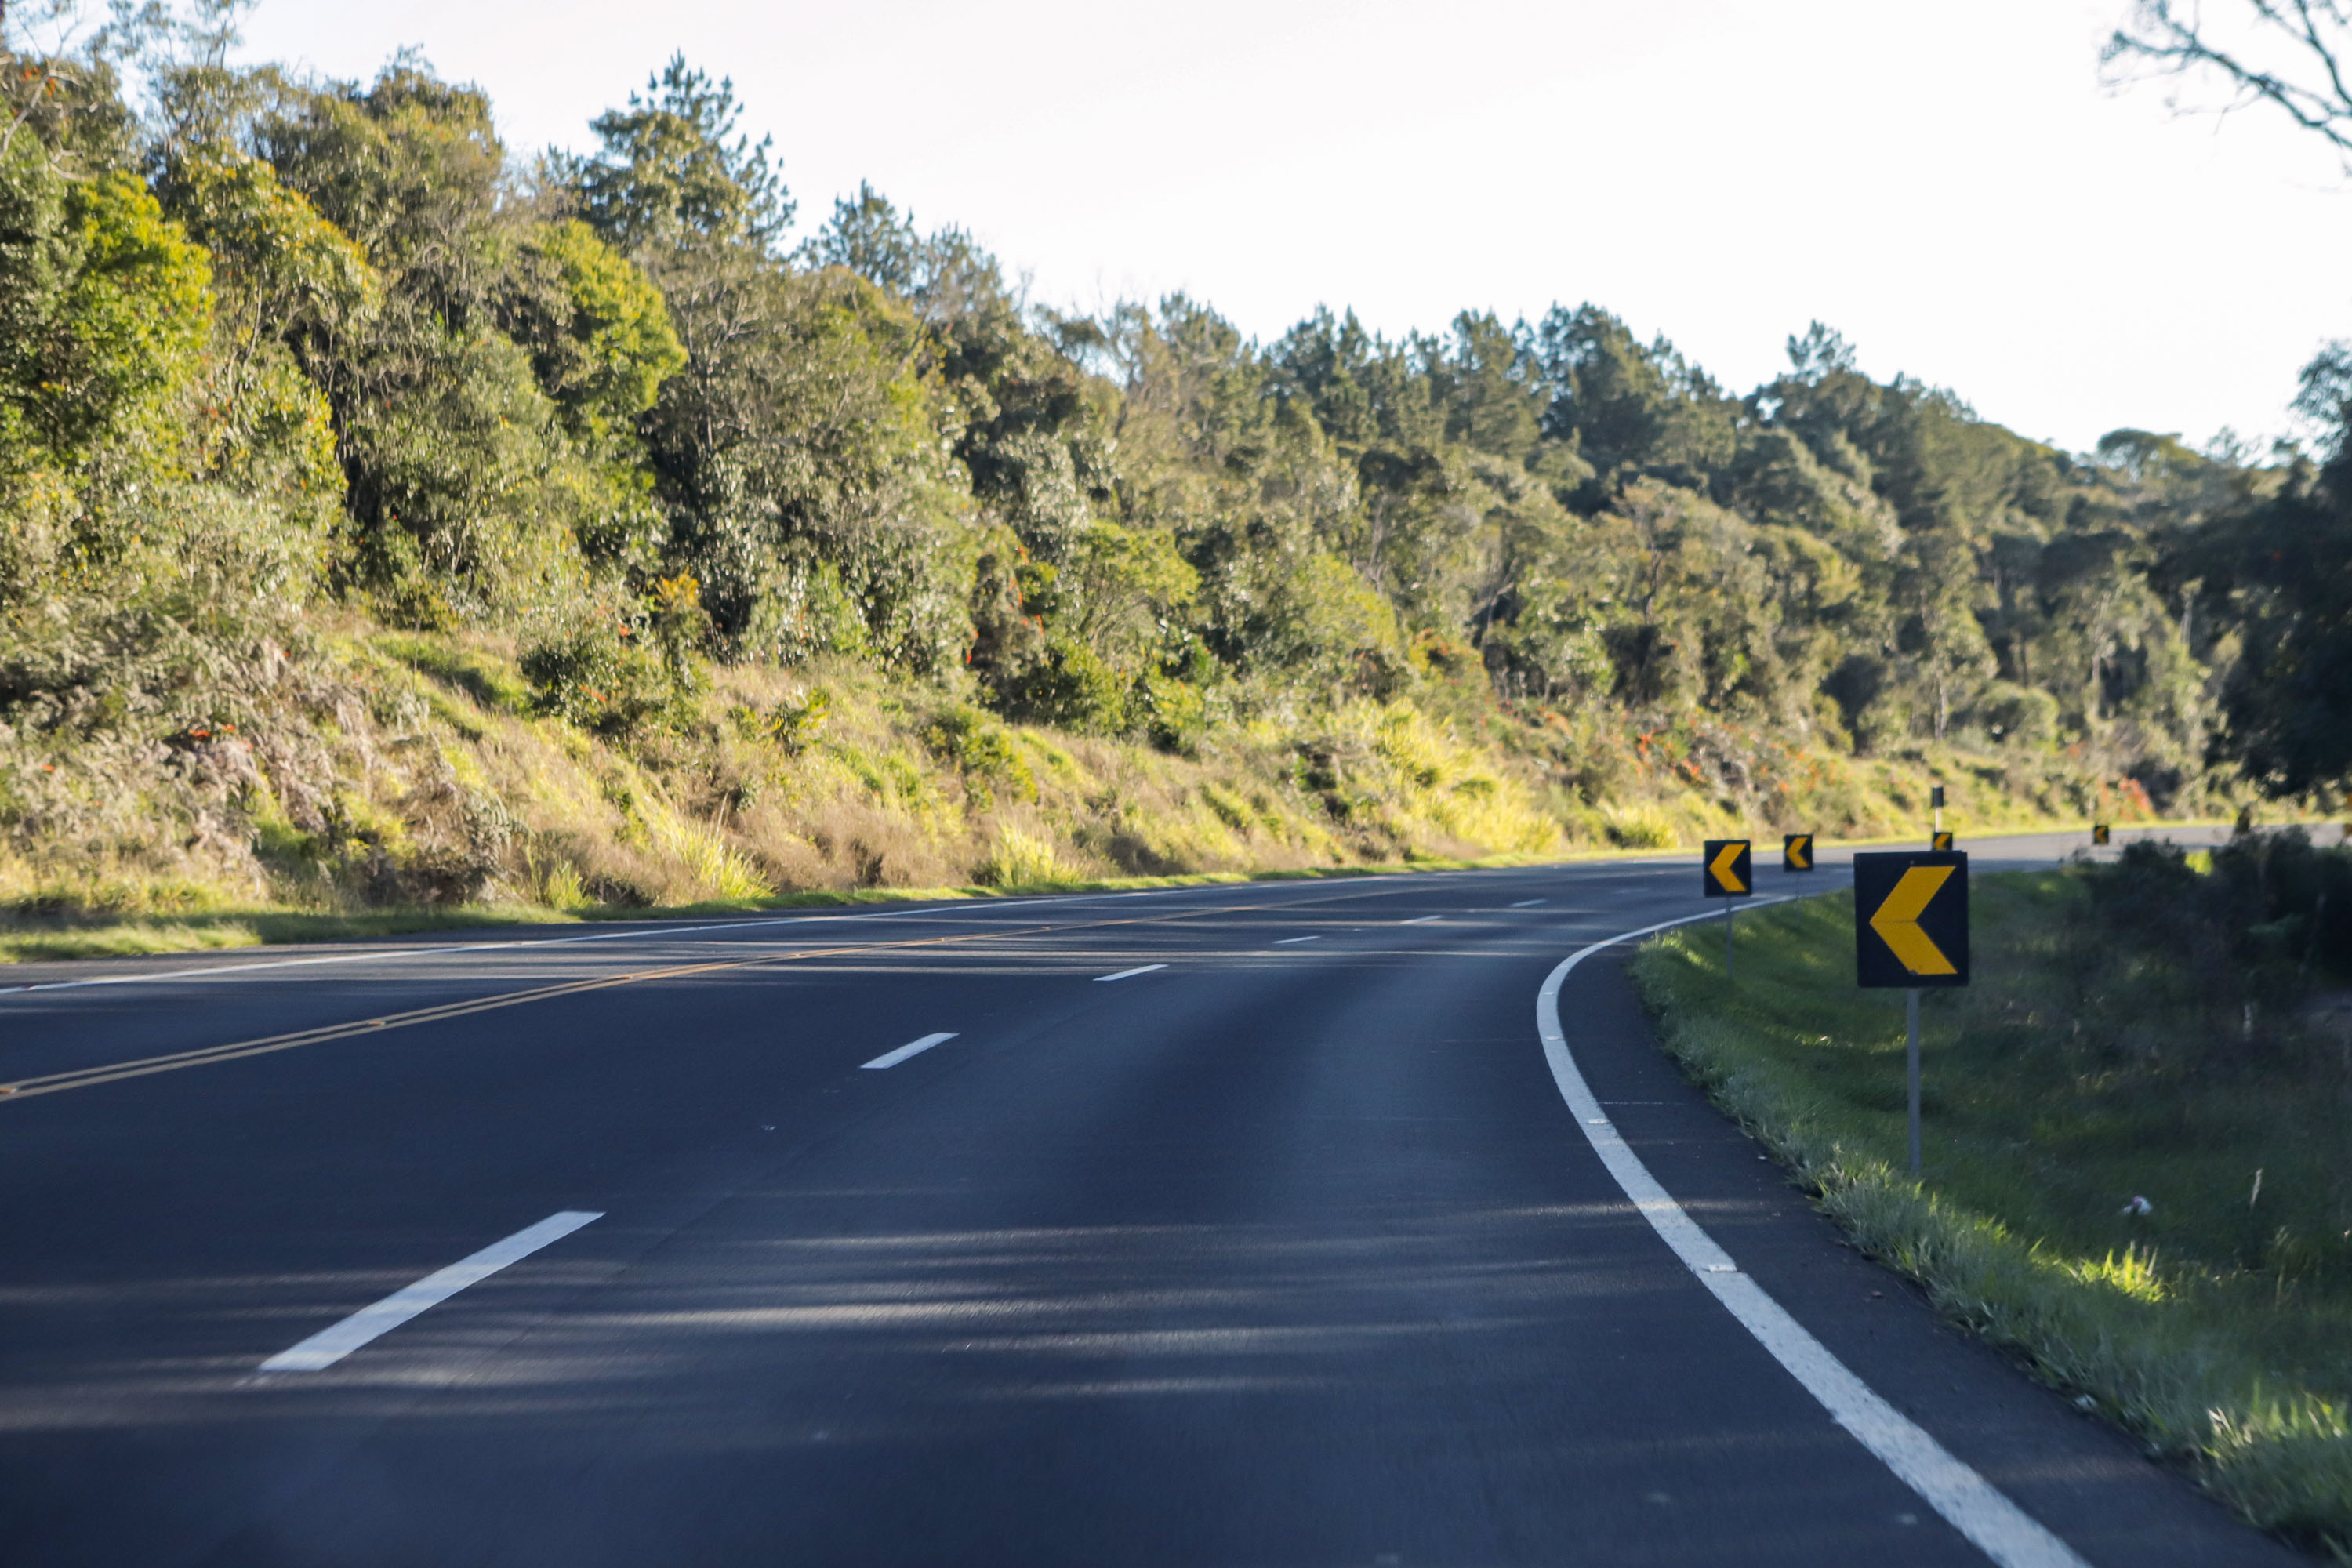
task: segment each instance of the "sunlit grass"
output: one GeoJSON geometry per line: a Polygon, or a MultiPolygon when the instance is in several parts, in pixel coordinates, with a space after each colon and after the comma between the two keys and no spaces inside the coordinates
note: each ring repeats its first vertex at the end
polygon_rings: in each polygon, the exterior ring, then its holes
{"type": "Polygon", "coordinates": [[[268,910],[109,920],[103,917],[0,919],[0,963],[132,956],[475,928],[488,925],[550,923],[577,917],[537,905],[465,905],[453,907],[367,910],[349,913],[268,910]]]}
{"type": "MultiPolygon", "coordinates": [[[[343,912],[267,909],[113,919],[97,916],[0,918],[0,963],[128,956],[502,926],[593,921],[648,921],[839,907],[1176,888],[1496,868],[1538,862],[1537,856],[1497,856],[1473,859],[1424,859],[1399,866],[1291,868],[1255,872],[1206,872],[1149,877],[1087,877],[1066,872],[993,884],[759,892],[649,907],[555,903],[553,897],[578,897],[578,883],[557,870],[550,875],[550,901],[365,910],[343,912]]],[[[1041,873],[1048,868],[1033,859],[1024,869],[1041,873]]]]}
{"type": "Polygon", "coordinates": [[[1831,895],[1742,916],[1736,986],[1726,982],[1719,929],[1668,933],[1646,945],[1633,965],[1669,1051],[1783,1159],[1863,1247],[1923,1283],[1943,1312],[2027,1356],[2040,1372],[2195,1472],[2251,1521],[2352,1558],[2352,1078],[2331,1043],[2314,1039],[2259,1055],[2184,1051],[2193,1015],[2164,1005],[2164,986],[2127,952],[2085,960],[2068,928],[2085,918],[2081,888],[2066,873],[1980,877],[1973,889],[1974,986],[1929,995],[1923,1012],[1925,1179],[1906,1175],[1901,992],[1864,993],[1853,986],[1851,897],[1831,895]]]}

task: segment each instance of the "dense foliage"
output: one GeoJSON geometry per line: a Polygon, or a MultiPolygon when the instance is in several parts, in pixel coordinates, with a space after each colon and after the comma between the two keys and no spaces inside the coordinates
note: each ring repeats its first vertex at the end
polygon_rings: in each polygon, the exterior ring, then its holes
{"type": "MultiPolygon", "coordinates": [[[[1863,375],[1839,335],[1817,323],[1790,342],[1788,373],[1742,396],[1593,304],[1514,323],[1471,310],[1441,333],[1391,340],[1325,310],[1266,344],[1182,296],[1079,317],[1033,305],[966,232],[924,229],[866,188],[793,243],[796,209],[766,145],[740,135],[732,89],[677,60],[593,126],[595,151],[525,163],[498,140],[487,99],[404,56],[366,84],[228,68],[226,30],[170,24],[44,54],[8,37],[0,184],[0,716],[10,747],[0,812],[24,832],[60,759],[152,747],[242,717],[324,624],[499,630],[518,641],[537,710],[620,738],[686,721],[709,668],[849,658],[1017,720],[1189,752],[1216,723],[1407,697],[1460,719],[1465,689],[1588,801],[1656,744],[1715,795],[1769,818],[1791,756],[1963,743],[1991,758],[2059,756],[2160,806],[2205,803],[2241,763],[2273,794],[2330,788],[2351,764],[2352,459],[2265,467],[2132,429],[2071,455],[1986,423],[1948,391],[1863,375]],[[129,105],[116,68],[135,48],[145,101],[129,105]]],[[[2315,366],[2305,401],[2323,405],[2345,383],[2341,354],[2315,366]]]]}

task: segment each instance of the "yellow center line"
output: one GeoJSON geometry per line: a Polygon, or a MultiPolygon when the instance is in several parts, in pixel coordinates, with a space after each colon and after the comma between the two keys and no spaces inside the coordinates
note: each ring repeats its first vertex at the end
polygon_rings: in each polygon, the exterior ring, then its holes
{"type": "Polygon", "coordinates": [[[394,1028],[404,1027],[625,985],[814,958],[1024,937],[1061,930],[1082,931],[1158,921],[1173,921],[1278,906],[1222,906],[1209,909],[1059,927],[1049,924],[957,935],[830,947],[636,972],[560,984],[278,1035],[0,1083],[0,1101],[24,1099],[286,1050],[394,1028]]]}

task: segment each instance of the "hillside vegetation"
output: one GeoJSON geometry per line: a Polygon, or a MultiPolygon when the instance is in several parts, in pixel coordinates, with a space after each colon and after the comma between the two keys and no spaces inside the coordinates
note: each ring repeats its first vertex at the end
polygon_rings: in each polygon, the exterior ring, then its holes
{"type": "Polygon", "coordinates": [[[2121,429],[2082,456],[2021,438],[1916,380],[1873,381],[1821,323],[1790,340],[1789,373],[1742,396],[1592,304],[1391,341],[1328,310],[1263,343],[1182,296],[1076,315],[1029,300],[966,232],[923,228],[869,189],[803,229],[768,147],[739,135],[732,89],[677,60],[591,127],[594,152],[522,158],[499,142],[487,99],[404,55],[366,83],[228,66],[230,34],[164,15],[73,36],[40,48],[8,17],[0,167],[0,894],[17,926],[180,919],[181,941],[246,939],[231,910],[622,910],[885,888],[1019,887],[1109,877],[1255,872],[1673,844],[1734,827],[1869,834],[1916,829],[1928,782],[1950,784],[1961,827],[2231,810],[2259,793],[2333,798],[2326,705],[2263,703],[2314,670],[2288,574],[2247,542],[2336,506],[2336,469],[2121,429]]]}

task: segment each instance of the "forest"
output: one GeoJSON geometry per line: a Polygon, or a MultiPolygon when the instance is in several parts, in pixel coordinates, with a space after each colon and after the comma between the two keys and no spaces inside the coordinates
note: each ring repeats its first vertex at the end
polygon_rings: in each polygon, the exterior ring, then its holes
{"type": "Polygon", "coordinates": [[[1263,342],[1181,295],[1086,315],[1038,301],[966,230],[922,226],[875,189],[803,215],[727,82],[675,58],[593,122],[579,155],[504,146],[485,94],[404,55],[362,82],[233,65],[233,6],[185,21],[123,16],[44,51],[12,17],[0,68],[0,901],[26,918],[507,902],[568,910],[770,898],[801,889],[1024,885],[1086,878],[1305,868],[1683,843],[1705,830],[1911,833],[1931,782],[1952,785],[1962,827],[2334,807],[2352,761],[2352,347],[2320,352],[2296,406],[2324,439],[2266,452],[2123,427],[2078,454],[2018,437],[1940,386],[1871,379],[1829,325],[1792,332],[1782,374],[1742,394],[1592,302],[1513,321],[1465,309],[1444,332],[1386,338],[1335,306],[1263,342]]]}

